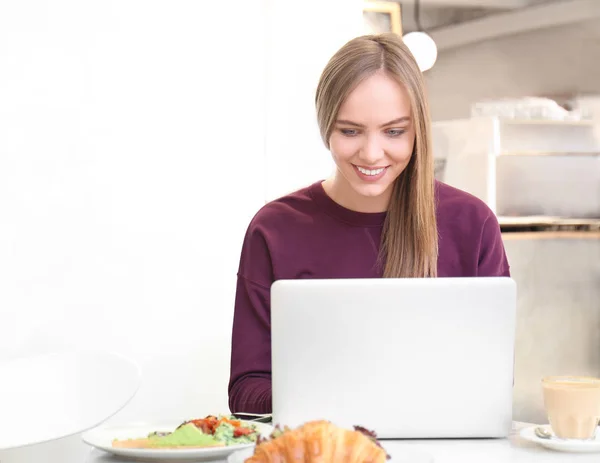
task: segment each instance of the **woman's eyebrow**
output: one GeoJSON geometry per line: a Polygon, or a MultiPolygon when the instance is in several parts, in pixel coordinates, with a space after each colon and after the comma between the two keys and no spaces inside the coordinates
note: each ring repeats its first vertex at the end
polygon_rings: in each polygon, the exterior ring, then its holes
{"type": "MultiPolygon", "coordinates": [[[[392,120],[381,125],[380,127],[385,127],[391,125],[410,121],[410,117],[406,116],[404,117],[397,118],[393,120],[392,120]]],[[[359,123],[354,122],[349,120],[339,119],[335,121],[338,124],[348,125],[361,128],[364,128],[365,126],[359,123]]]]}

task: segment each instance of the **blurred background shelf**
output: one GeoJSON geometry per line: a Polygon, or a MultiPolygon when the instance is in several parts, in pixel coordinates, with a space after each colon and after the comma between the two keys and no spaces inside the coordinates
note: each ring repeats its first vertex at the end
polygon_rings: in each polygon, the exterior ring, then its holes
{"type": "Polygon", "coordinates": [[[580,156],[587,157],[600,157],[600,152],[558,152],[536,151],[523,151],[519,152],[515,151],[516,152],[504,152],[499,154],[499,156],[555,156],[576,157],[580,156]]]}
{"type": "Polygon", "coordinates": [[[504,239],[557,239],[564,238],[571,239],[575,238],[590,239],[600,239],[600,219],[585,219],[539,216],[515,217],[506,217],[500,216],[498,219],[503,235],[504,239]]]}
{"type": "Polygon", "coordinates": [[[501,226],[511,227],[530,226],[535,226],[580,227],[588,227],[592,229],[600,228],[600,219],[567,218],[554,216],[523,216],[519,217],[511,216],[498,216],[498,220],[501,226]]]}
{"type": "Polygon", "coordinates": [[[433,124],[433,142],[437,178],[473,194],[485,201],[498,216],[508,217],[543,216],[584,219],[600,219],[600,147],[599,126],[589,121],[529,121],[506,119],[495,117],[476,117],[469,119],[437,122],[433,124]]]}
{"type": "Polygon", "coordinates": [[[529,422],[546,422],[540,390],[540,380],[544,375],[563,374],[600,375],[600,140],[598,126],[590,121],[528,121],[504,119],[497,117],[475,117],[468,119],[433,123],[433,144],[437,178],[481,198],[497,214],[513,280],[517,281],[517,319],[513,419],[529,422]]]}
{"type": "Polygon", "coordinates": [[[541,125],[552,126],[556,125],[561,126],[593,126],[595,121],[591,120],[554,120],[550,119],[546,120],[534,119],[509,119],[507,118],[502,120],[502,123],[508,125],[541,125]]]}

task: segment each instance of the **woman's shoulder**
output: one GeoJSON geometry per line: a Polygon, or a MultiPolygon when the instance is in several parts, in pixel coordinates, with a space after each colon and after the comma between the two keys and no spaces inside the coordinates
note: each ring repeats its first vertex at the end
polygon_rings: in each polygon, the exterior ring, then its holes
{"type": "Polygon", "coordinates": [[[439,182],[436,189],[438,200],[437,209],[440,255],[438,268],[446,275],[459,276],[506,276],[510,275],[508,262],[504,248],[502,238],[501,229],[496,216],[489,206],[481,199],[471,194],[454,187],[439,182]]]}
{"type": "Polygon", "coordinates": [[[436,181],[436,202],[438,217],[439,220],[446,220],[455,221],[460,218],[465,219],[472,223],[474,222],[484,222],[491,217],[495,219],[495,215],[491,209],[484,201],[472,194],[465,191],[449,185],[440,181],[436,181]]]}
{"type": "Polygon", "coordinates": [[[269,201],[258,210],[252,219],[250,225],[251,228],[259,228],[266,227],[271,228],[275,226],[284,226],[288,227],[301,222],[308,217],[314,217],[318,211],[314,203],[312,193],[315,183],[280,196],[277,198],[269,201]]]}
{"type": "Polygon", "coordinates": [[[273,259],[285,252],[296,248],[300,244],[306,241],[306,225],[315,222],[316,209],[311,198],[311,185],[281,196],[264,204],[255,214],[248,225],[244,239],[239,273],[256,282],[263,282],[270,281],[271,276],[264,276],[265,270],[273,266],[273,259]]]}

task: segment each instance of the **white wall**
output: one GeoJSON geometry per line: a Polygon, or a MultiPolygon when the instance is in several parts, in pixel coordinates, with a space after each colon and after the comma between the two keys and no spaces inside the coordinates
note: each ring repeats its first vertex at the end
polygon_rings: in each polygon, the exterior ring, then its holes
{"type": "Polygon", "coordinates": [[[553,96],[560,97],[572,95],[600,94],[600,63],[597,58],[600,54],[600,21],[596,19],[571,25],[551,28],[501,38],[441,52],[434,67],[425,74],[430,96],[433,120],[443,120],[468,117],[470,113],[470,105],[480,99],[529,96],[553,96]]]}
{"type": "Polygon", "coordinates": [[[265,8],[262,1],[237,2],[234,14],[225,12],[218,2],[125,0],[96,2],[20,0],[0,3],[0,306],[0,351],[2,358],[64,346],[91,346],[116,350],[141,362],[145,380],[136,398],[116,420],[149,420],[226,411],[230,333],[235,277],[241,242],[249,218],[264,203],[265,170],[256,162],[264,153],[265,8]]]}
{"type": "Polygon", "coordinates": [[[322,70],[331,56],[348,40],[363,33],[362,0],[308,0],[300,2],[281,0],[270,0],[268,12],[269,16],[268,78],[267,99],[268,104],[266,152],[267,180],[266,199],[273,199],[326,177],[331,173],[333,162],[320,137],[316,120],[314,96],[322,70]]]}
{"type": "MultiPolygon", "coordinates": [[[[235,280],[241,243],[248,221],[266,199],[329,173],[314,121],[313,91],[325,59],[361,25],[360,2],[337,0],[300,3],[276,0],[214,2],[150,0],[107,0],[100,2],[73,0],[21,0],[0,3],[0,316],[0,360],[70,346],[97,347],[117,351],[139,361],[144,371],[143,385],[131,404],[111,421],[175,419],[227,411],[230,336],[235,280]]],[[[76,438],[42,448],[48,461],[79,461],[86,450],[76,438]]],[[[2,463],[17,461],[18,454],[4,455],[2,463]]]]}

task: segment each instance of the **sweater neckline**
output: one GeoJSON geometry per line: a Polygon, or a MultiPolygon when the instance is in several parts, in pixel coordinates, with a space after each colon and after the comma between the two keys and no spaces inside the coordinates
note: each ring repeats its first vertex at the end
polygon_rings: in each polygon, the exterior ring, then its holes
{"type": "Polygon", "coordinates": [[[386,212],[369,213],[354,211],[343,206],[334,201],[325,191],[323,185],[323,179],[309,186],[309,192],[312,198],[323,211],[328,215],[342,222],[356,226],[369,227],[378,227],[383,225],[387,214],[386,212]]]}

